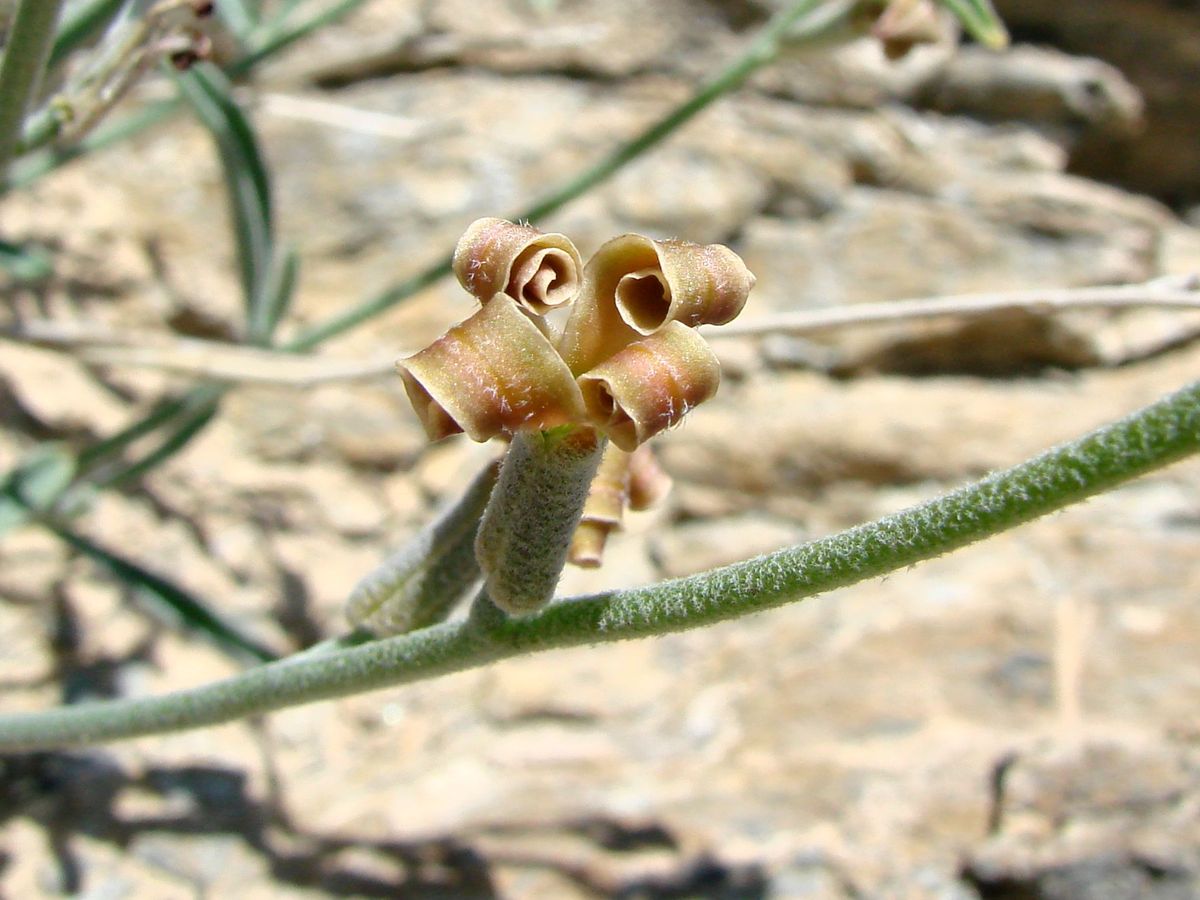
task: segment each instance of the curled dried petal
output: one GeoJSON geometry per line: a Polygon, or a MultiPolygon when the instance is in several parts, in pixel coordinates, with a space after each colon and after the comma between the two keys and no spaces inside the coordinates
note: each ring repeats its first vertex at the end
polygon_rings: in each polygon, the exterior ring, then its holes
{"type": "Polygon", "coordinates": [[[590,485],[579,525],[572,539],[568,560],[575,565],[591,568],[598,567],[601,563],[605,544],[610,533],[621,527],[629,496],[631,454],[610,443],[606,447],[598,470],[590,485]]]}
{"type": "Polygon", "coordinates": [[[582,395],[569,370],[538,326],[505,295],[496,295],[468,319],[456,325],[426,349],[397,363],[410,399],[432,441],[463,430],[476,442],[521,429],[546,429],[583,419],[582,395]]]}
{"type": "Polygon", "coordinates": [[[540,315],[571,302],[578,292],[582,260],[573,243],[566,236],[554,233],[544,234],[532,226],[516,224],[500,218],[482,218],[471,224],[457,244],[453,259],[453,269],[460,283],[482,302],[497,294],[506,294],[531,314],[540,315]]]}
{"type": "Polygon", "coordinates": [[[620,448],[631,452],[642,442],[676,424],[693,408],[715,394],[721,377],[719,363],[705,341],[693,330],[677,322],[670,322],[659,331],[633,343],[578,378],[588,416],[620,448]]]}
{"type": "Polygon", "coordinates": [[[572,537],[568,553],[568,562],[580,568],[597,568],[601,566],[608,539],[615,528],[607,523],[582,520],[572,537]]]}
{"type": "Polygon", "coordinates": [[[580,296],[560,342],[560,350],[575,373],[586,371],[640,336],[651,335],[672,321],[693,327],[702,324],[724,324],[739,315],[756,280],[738,255],[722,245],[701,245],[675,240],[657,242],[641,235],[629,234],[615,238],[601,247],[585,267],[580,296]]]}
{"type": "Polygon", "coordinates": [[[628,492],[629,508],[636,511],[646,510],[652,508],[662,501],[670,491],[673,484],[671,476],[663,469],[650,445],[641,445],[631,456],[629,463],[629,481],[628,492]]]}
{"type": "Polygon", "coordinates": [[[917,44],[936,44],[954,34],[953,21],[949,13],[930,0],[890,0],[871,27],[871,34],[880,41],[886,56],[894,60],[904,57],[917,44]]]}
{"type": "Polygon", "coordinates": [[[703,324],[720,325],[729,322],[740,313],[756,280],[738,255],[724,245],[699,245],[685,241],[669,240],[654,243],[662,270],[651,280],[641,273],[632,273],[622,278],[617,287],[616,301],[619,312],[626,323],[642,334],[651,334],[671,320],[693,327],[703,324]]]}

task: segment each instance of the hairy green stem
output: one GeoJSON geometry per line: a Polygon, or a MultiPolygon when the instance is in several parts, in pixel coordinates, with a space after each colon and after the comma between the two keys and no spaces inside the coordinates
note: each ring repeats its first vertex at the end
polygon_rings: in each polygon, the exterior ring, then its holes
{"type": "Polygon", "coordinates": [[[33,98],[37,92],[48,62],[54,39],[55,28],[64,0],[21,0],[0,65],[0,181],[6,171],[20,139],[25,117],[33,98]]]}
{"type": "Polygon", "coordinates": [[[265,666],[224,681],[175,694],[0,717],[0,751],[89,744],[217,724],[286,707],[428,678],[531,652],[669,633],[768,609],[893,571],[986,538],[1108,489],[1200,450],[1200,381],[1132,415],[1018,465],[919,506],[826,538],[698,575],[643,588],[611,592],[555,603],[535,615],[521,618],[476,617],[463,624],[447,624],[345,650],[265,666]]]}

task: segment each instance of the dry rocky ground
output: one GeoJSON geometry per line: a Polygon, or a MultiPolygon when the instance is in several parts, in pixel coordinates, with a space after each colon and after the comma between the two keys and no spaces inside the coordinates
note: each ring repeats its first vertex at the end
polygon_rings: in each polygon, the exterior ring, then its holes
{"type": "MultiPolygon", "coordinates": [[[[92,750],[0,758],[0,896],[173,897],[435,896],[454,897],[1155,898],[1200,896],[1200,464],[1192,461],[951,557],[779,611],[659,640],[560,652],[210,730],[92,750]]],[[[731,243],[760,277],[748,317],[775,311],[962,291],[1129,282],[1200,269],[1200,232],[1177,215],[1200,195],[1191,143],[1161,137],[1200,117],[1200,102],[1166,104],[1182,58],[1200,59],[1200,12],[1169,2],[1012,3],[1016,31],[1100,55],[1122,15],[1163,48],[1160,69],[1116,39],[1129,68],[1027,47],[1019,68],[935,47],[889,67],[866,45],[821,58],[787,58],[548,224],[590,249],[625,229],[731,243]],[[1069,164],[1155,192],[1178,208],[1065,172],[1069,164]],[[1155,179],[1126,179],[1146,140],[1160,148],[1155,179]]],[[[740,45],[773,4],[669,0],[660,4],[491,2],[377,2],[268,69],[247,96],[274,169],[280,223],[304,261],[291,330],[324,317],[440,256],[472,217],[515,209],[653,119],[740,45]],[[323,125],[296,98],[374,114],[323,125]]],[[[677,487],[666,507],[635,519],[599,572],[568,572],[564,594],[687,574],[839,529],[919,501],[1121,415],[1194,378],[1200,366],[1196,316],[1144,313],[998,316],[981,321],[854,331],[816,341],[722,339],[723,392],[659,446],[677,487]]],[[[275,647],[291,651],[337,631],[347,589],[460,486],[490,450],[456,440],[428,447],[393,378],[309,388],[241,386],[199,440],[133,490],[99,496],[78,524],[86,533],[186,585],[275,647]]],[[[8,289],[5,313],[216,337],[236,334],[240,312],[217,167],[202,131],[182,120],[71,168],[4,202],[4,234],[51,244],[60,267],[41,291],[8,289]]],[[[0,541],[0,704],[6,710],[167,691],[231,674],[236,666],[206,645],[178,635],[98,569],[36,530],[0,541]]],[[[38,440],[84,441],[113,431],[184,381],[149,369],[83,366],[66,354],[0,342],[0,467],[38,440]]],[[[442,284],[321,351],[343,358],[373,358],[415,349],[471,309],[459,290],[442,284]]]]}

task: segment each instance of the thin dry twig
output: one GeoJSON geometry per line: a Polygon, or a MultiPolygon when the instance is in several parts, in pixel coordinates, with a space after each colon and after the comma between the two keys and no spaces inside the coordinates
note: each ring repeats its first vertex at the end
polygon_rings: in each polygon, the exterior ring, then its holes
{"type": "Polygon", "coordinates": [[[1137,308],[1200,309],[1200,274],[1170,276],[1141,284],[1087,288],[1043,289],[906,299],[800,311],[761,317],[706,330],[707,337],[742,337],[781,334],[805,334],[846,328],[870,326],[944,317],[968,317],[1008,311],[1019,311],[1040,314],[1079,310],[1137,308]]]}
{"type": "Polygon", "coordinates": [[[442,126],[409,117],[358,108],[346,104],[296,95],[273,92],[254,94],[251,98],[266,114],[324,125],[334,128],[409,143],[444,133],[449,129],[442,126]]]}
{"type": "Polygon", "coordinates": [[[92,323],[32,319],[7,328],[0,328],[0,339],[9,339],[67,352],[90,364],[151,368],[177,374],[222,381],[309,387],[328,382],[338,382],[372,378],[394,372],[394,359],[353,360],[291,354],[265,349],[192,338],[180,338],[149,331],[115,331],[92,323]]]}
{"type": "MultiPolygon", "coordinates": [[[[321,356],[308,356],[145,331],[114,331],[88,323],[33,319],[0,330],[0,337],[67,351],[89,364],[140,367],[220,381],[306,387],[327,383],[370,379],[393,375],[399,352],[384,359],[354,360],[321,356]]],[[[1036,290],[910,299],[782,314],[705,330],[709,336],[759,337],[782,333],[802,334],[945,317],[971,317],[1006,311],[1022,311],[1042,314],[1093,309],[1155,308],[1177,310],[1200,310],[1200,275],[1173,276],[1137,285],[1089,288],[1036,290]]]]}

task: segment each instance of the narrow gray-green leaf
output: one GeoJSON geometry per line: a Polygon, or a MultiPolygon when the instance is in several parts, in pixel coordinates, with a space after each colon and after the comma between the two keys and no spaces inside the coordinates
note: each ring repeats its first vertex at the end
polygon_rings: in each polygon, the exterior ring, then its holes
{"type": "Polygon", "coordinates": [[[289,246],[274,256],[268,277],[260,289],[262,296],[256,299],[254,306],[255,318],[250,324],[250,334],[260,336],[262,343],[268,343],[278,324],[287,312],[295,293],[299,271],[299,260],[294,248],[289,246]]]}
{"type": "Polygon", "coordinates": [[[27,455],[0,485],[0,534],[30,521],[34,513],[50,509],[71,483],[77,470],[77,461],[66,448],[58,444],[45,444],[37,447],[27,455]]]}
{"type": "MultiPolygon", "coordinates": [[[[214,137],[222,164],[233,221],[247,322],[265,321],[256,308],[263,298],[263,288],[268,280],[273,256],[273,221],[269,176],[252,126],[232,96],[232,85],[220,70],[209,64],[200,64],[176,77],[182,93],[199,119],[214,137]]],[[[258,342],[262,335],[250,334],[258,342]]]]}
{"type": "Polygon", "coordinates": [[[68,5],[55,36],[49,59],[49,66],[53,68],[63,62],[70,54],[97,34],[115,18],[128,0],[87,0],[68,5]]]}
{"type": "Polygon", "coordinates": [[[46,527],[75,550],[103,565],[119,580],[154,605],[157,611],[167,613],[181,625],[204,637],[225,652],[239,659],[266,662],[275,660],[277,655],[253,638],[242,632],[185,589],[106,548],[61,524],[46,522],[46,527]]]}
{"type": "Polygon", "coordinates": [[[1005,48],[1010,40],[1006,27],[996,12],[990,0],[937,0],[960,20],[969,34],[982,45],[997,50],[1005,48]]]}
{"type": "Polygon", "coordinates": [[[49,253],[43,248],[30,245],[22,245],[0,240],[0,267],[7,271],[17,282],[25,283],[42,281],[53,274],[53,262],[49,253]]]}
{"type": "Polygon", "coordinates": [[[463,495],[376,569],[361,580],[352,591],[346,605],[347,619],[352,626],[366,629],[376,636],[388,636],[426,627],[446,619],[453,607],[481,577],[474,549],[479,522],[497,479],[499,465],[493,461],[478,474],[463,495]]]}

